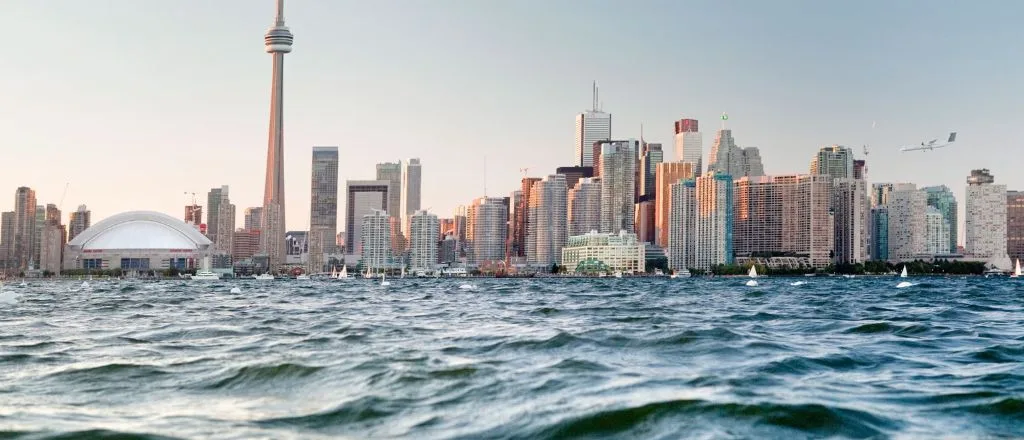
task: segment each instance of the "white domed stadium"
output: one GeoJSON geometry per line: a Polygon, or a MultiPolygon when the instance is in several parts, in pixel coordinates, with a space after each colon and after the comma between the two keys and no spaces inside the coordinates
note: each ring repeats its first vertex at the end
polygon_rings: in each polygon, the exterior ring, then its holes
{"type": "Polygon", "coordinates": [[[133,211],[115,215],[98,222],[78,235],[68,243],[65,253],[64,269],[106,270],[119,269],[130,271],[162,270],[171,268],[184,269],[193,267],[211,252],[212,242],[195,228],[184,221],[162,213],[147,211],[133,211]]]}

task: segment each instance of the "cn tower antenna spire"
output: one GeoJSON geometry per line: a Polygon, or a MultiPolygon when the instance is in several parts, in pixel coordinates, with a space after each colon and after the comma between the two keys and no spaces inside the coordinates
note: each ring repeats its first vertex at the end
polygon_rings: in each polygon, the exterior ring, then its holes
{"type": "Polygon", "coordinates": [[[277,10],[275,18],[275,26],[283,26],[285,22],[284,15],[284,9],[283,0],[276,0],[276,10],[277,10]]]}

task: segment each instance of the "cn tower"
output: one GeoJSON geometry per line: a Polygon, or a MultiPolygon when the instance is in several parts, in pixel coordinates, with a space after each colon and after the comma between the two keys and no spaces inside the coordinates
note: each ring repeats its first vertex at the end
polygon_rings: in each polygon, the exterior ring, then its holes
{"type": "Polygon", "coordinates": [[[276,0],[276,15],[274,24],[265,34],[265,50],[272,55],[273,66],[266,176],[261,237],[261,251],[267,255],[270,273],[276,271],[283,263],[285,231],[285,211],[283,157],[284,132],[283,127],[283,89],[284,55],[292,51],[293,35],[285,25],[283,0],[276,0]]]}

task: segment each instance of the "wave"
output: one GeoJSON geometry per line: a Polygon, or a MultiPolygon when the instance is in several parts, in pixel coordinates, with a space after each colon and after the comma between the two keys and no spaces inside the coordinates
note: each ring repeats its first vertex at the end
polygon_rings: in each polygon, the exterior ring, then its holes
{"type": "Polygon", "coordinates": [[[855,438],[879,437],[900,426],[900,422],[864,411],[817,404],[788,404],[766,403],[754,404],[732,403],[718,403],[699,400],[669,400],[622,408],[601,410],[579,417],[569,418],[537,431],[529,438],[570,438],[638,435],[644,437],[651,436],[652,431],[676,432],[687,424],[681,418],[690,419],[689,423],[724,424],[722,419],[746,421],[751,427],[766,426],[818,436],[837,436],[855,438]]]}
{"type": "Polygon", "coordinates": [[[35,440],[179,440],[182,438],[151,434],[146,434],[106,430],[98,430],[93,430],[73,431],[58,433],[43,431],[4,431],[0,430],[0,439],[35,440]]]}
{"type": "Polygon", "coordinates": [[[312,375],[324,369],[324,367],[287,363],[283,364],[247,366],[232,370],[227,376],[206,387],[210,389],[223,389],[242,388],[250,386],[267,384],[279,381],[304,378],[312,375]]]}
{"type": "Polygon", "coordinates": [[[405,406],[408,402],[392,401],[372,396],[368,396],[348,402],[327,410],[307,415],[267,419],[256,421],[256,424],[264,426],[288,426],[315,429],[335,428],[358,423],[363,423],[389,417],[398,411],[394,408],[405,406]]]}

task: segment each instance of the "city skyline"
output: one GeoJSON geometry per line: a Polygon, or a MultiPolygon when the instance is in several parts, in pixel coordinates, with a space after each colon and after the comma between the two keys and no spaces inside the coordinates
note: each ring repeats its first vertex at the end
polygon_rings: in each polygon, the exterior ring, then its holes
{"type": "MultiPolygon", "coordinates": [[[[870,145],[868,182],[915,182],[920,186],[947,185],[964,201],[963,175],[967,169],[988,168],[1010,189],[1024,188],[1024,176],[1014,172],[1014,160],[999,160],[1024,139],[1008,123],[1021,114],[1014,104],[1021,65],[994,53],[979,55],[996,27],[943,29],[926,24],[948,17],[982,15],[984,8],[944,8],[941,1],[923,9],[872,1],[873,8],[826,5],[769,7],[756,4],[687,7],[697,18],[691,37],[710,31],[715,13],[727,13],[737,22],[752,25],[693,48],[701,62],[675,63],[662,57],[677,39],[663,34],[619,37],[600,50],[617,52],[637,63],[658,66],[663,73],[639,72],[623,63],[607,63],[597,49],[582,47],[579,38],[597,32],[586,25],[611,13],[650,28],[677,5],[658,1],[632,8],[613,4],[604,12],[558,4],[544,17],[535,16],[540,1],[509,5],[462,5],[458,8],[397,7],[397,2],[372,5],[307,1],[290,6],[289,24],[304,31],[302,54],[290,56],[285,122],[290,128],[284,154],[289,185],[285,198],[292,214],[285,230],[304,230],[308,211],[311,146],[338,145],[345,161],[338,180],[370,180],[374,163],[419,156],[431,170],[423,185],[423,204],[442,216],[484,194],[483,155],[487,155],[489,194],[506,194],[518,185],[521,167],[540,177],[572,162],[574,116],[588,107],[593,79],[602,86],[600,108],[615,115],[615,139],[639,138],[639,124],[644,123],[644,140],[673,146],[671,123],[684,117],[702,121],[704,161],[721,111],[730,112],[729,127],[744,146],[760,146],[768,176],[803,171],[809,153],[829,144],[870,145]],[[409,29],[383,36],[380,50],[336,45],[337,20],[353,20],[352,33],[366,30],[366,23],[392,15],[409,29]],[[523,50],[536,36],[514,44],[514,22],[527,20],[565,42],[534,54],[523,50]],[[899,153],[897,148],[955,130],[961,133],[961,145],[930,153],[899,153]],[[424,34],[422,17],[449,13],[471,38],[459,51],[447,47],[467,36],[438,28],[424,34]],[[394,125],[406,102],[428,102],[446,110],[394,125]],[[866,18],[862,9],[873,9],[871,32],[840,34],[827,30],[838,22],[866,18]],[[385,54],[408,43],[424,53],[396,66],[385,54]],[[507,62],[538,70],[537,80],[522,81],[520,70],[499,68],[507,62]],[[470,55],[496,49],[506,51],[503,61],[470,55]],[[475,75],[469,82],[445,79],[460,70],[475,75]],[[586,61],[567,70],[565,55],[572,53],[586,61]],[[403,85],[395,81],[410,68],[420,73],[403,85]],[[344,63],[343,76],[323,74],[335,63],[344,63]],[[522,127],[517,131],[501,130],[491,115],[501,112],[500,126],[522,127]],[[829,45],[806,36],[825,32],[829,45]],[[496,26],[473,25],[484,15],[496,26]],[[363,154],[362,145],[382,145],[363,154]],[[759,72],[739,77],[731,71],[759,72]],[[786,53],[774,44],[790,43],[786,53]],[[358,104],[337,109],[336,102],[358,104]],[[686,81],[667,80],[685,73],[686,81]]],[[[265,31],[270,2],[136,4],[116,1],[106,10],[72,3],[60,10],[18,0],[0,6],[26,43],[14,49],[13,70],[0,73],[1,129],[10,134],[1,151],[38,166],[5,167],[0,188],[32,187],[40,204],[59,201],[65,182],[71,184],[62,210],[86,203],[97,220],[130,210],[148,209],[176,215],[188,201],[181,194],[231,185],[233,202],[238,208],[260,206],[266,119],[266,56],[252,40],[265,31]],[[69,54],[75,33],[95,34],[103,45],[88,45],[100,62],[69,54]],[[160,168],[140,154],[123,154],[143,144],[160,157],[160,168]],[[71,149],[90,152],[80,160],[47,162],[71,149]],[[195,33],[219,22],[217,32],[195,33]],[[204,14],[180,14],[180,10],[204,10],[204,14]],[[187,49],[203,43],[202,54],[187,49]],[[136,32],[146,38],[123,39],[136,32]]],[[[1007,25],[1002,36],[1013,38],[1021,32],[1007,25]]],[[[13,210],[10,196],[0,210],[13,210]]],[[[339,222],[346,207],[339,202],[339,222]]]]}

